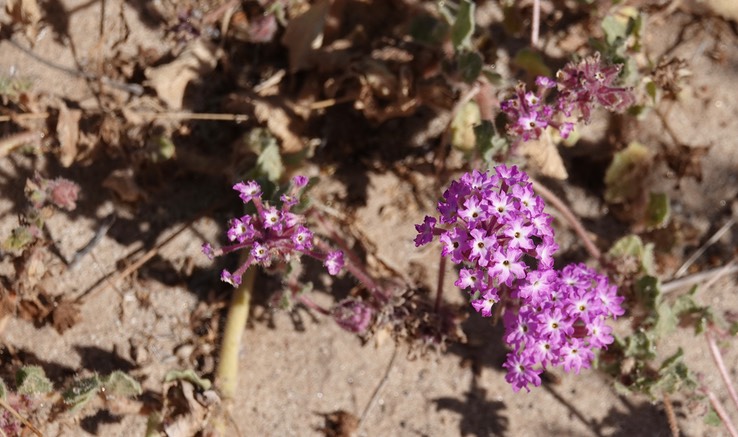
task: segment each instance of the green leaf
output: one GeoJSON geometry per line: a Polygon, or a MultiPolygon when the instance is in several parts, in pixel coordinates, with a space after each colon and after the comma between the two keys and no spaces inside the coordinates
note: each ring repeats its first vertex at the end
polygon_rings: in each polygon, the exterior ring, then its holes
{"type": "Polygon", "coordinates": [[[651,193],[649,199],[646,211],[646,225],[649,230],[665,227],[668,223],[671,214],[670,205],[670,201],[668,197],[665,193],[651,193]]]}
{"type": "Polygon", "coordinates": [[[457,113],[449,126],[451,135],[451,143],[453,147],[464,152],[470,152],[475,148],[476,140],[474,126],[480,122],[481,118],[479,107],[473,100],[464,104],[457,113]]]}
{"type": "Polygon", "coordinates": [[[23,250],[36,240],[36,238],[28,226],[20,226],[13,229],[10,236],[5,240],[3,242],[1,247],[3,251],[12,252],[17,252],[23,250]]]}
{"type": "Polygon", "coordinates": [[[657,103],[658,88],[657,84],[653,81],[648,81],[650,82],[646,83],[645,88],[647,95],[652,98],[652,103],[655,104],[657,103]]]}
{"type": "Polygon", "coordinates": [[[474,83],[481,74],[484,63],[482,56],[478,53],[474,51],[462,51],[458,56],[457,61],[460,75],[463,81],[470,83],[474,83]]]}
{"type": "Polygon", "coordinates": [[[613,258],[618,259],[628,257],[633,257],[639,261],[642,273],[652,275],[654,271],[654,247],[652,243],[644,244],[640,237],[636,235],[628,235],[618,240],[611,248],[608,253],[613,258]]]}
{"type": "Polygon", "coordinates": [[[483,160],[487,163],[494,161],[496,156],[503,155],[507,152],[509,145],[506,138],[498,134],[495,129],[493,123],[487,120],[482,120],[481,123],[474,127],[474,132],[476,141],[476,145],[482,155],[483,160]]]}
{"type": "Polygon", "coordinates": [[[176,370],[169,371],[166,375],[164,381],[166,383],[174,381],[183,380],[187,381],[199,387],[203,390],[208,390],[212,387],[212,383],[210,380],[202,378],[197,375],[194,370],[190,369],[182,371],[176,370]]]}
{"type": "Polygon", "coordinates": [[[613,15],[607,14],[600,25],[605,34],[605,41],[611,46],[618,46],[623,44],[627,36],[626,32],[628,23],[618,19],[613,15]]]}
{"type": "Polygon", "coordinates": [[[635,285],[635,295],[638,301],[644,305],[649,310],[654,311],[660,302],[661,298],[660,282],[655,276],[645,276],[638,279],[635,285]]]}
{"type": "Polygon", "coordinates": [[[47,393],[53,390],[53,385],[50,380],[46,377],[44,370],[39,366],[23,366],[16,372],[16,380],[17,392],[20,394],[38,394],[47,393]]]}
{"type": "Polygon", "coordinates": [[[131,397],[137,396],[142,394],[142,387],[134,378],[121,371],[118,370],[101,379],[102,387],[105,391],[105,392],[116,396],[131,397]]]}
{"type": "Polygon", "coordinates": [[[413,19],[413,20],[410,26],[410,35],[416,42],[432,46],[440,46],[448,36],[450,29],[450,25],[446,22],[438,19],[429,15],[422,15],[413,19]]]}
{"type": "Polygon", "coordinates": [[[546,64],[540,54],[532,49],[527,47],[518,51],[515,56],[512,62],[520,68],[528,72],[528,74],[534,77],[541,76],[552,77],[552,73],[550,69],[546,64]]]}
{"type": "Polygon", "coordinates": [[[474,32],[475,22],[474,24],[475,8],[475,4],[469,0],[461,0],[459,4],[455,18],[451,28],[451,40],[454,47],[458,51],[463,48],[472,49],[471,38],[474,32]]]}
{"type": "Polygon", "coordinates": [[[704,423],[708,425],[716,427],[721,426],[722,426],[722,421],[719,416],[716,412],[711,406],[707,414],[705,415],[704,419],[704,423]]]}
{"type": "Polygon", "coordinates": [[[655,338],[651,332],[641,330],[626,338],[623,342],[623,352],[626,357],[632,357],[641,360],[650,360],[656,358],[656,351],[655,338]]]}
{"type": "Polygon", "coordinates": [[[615,154],[611,163],[606,172],[604,181],[606,188],[604,195],[606,201],[611,204],[622,203],[633,201],[639,197],[644,187],[646,180],[644,176],[648,173],[653,161],[654,155],[648,148],[637,142],[631,142],[624,150],[620,151],[615,154]]]}
{"type": "Polygon", "coordinates": [[[3,380],[0,377],[0,400],[6,400],[7,398],[7,388],[3,380]]]}
{"type": "Polygon", "coordinates": [[[281,177],[284,171],[284,167],[282,161],[279,151],[279,147],[275,142],[266,147],[259,156],[257,160],[257,167],[260,173],[267,177],[272,182],[277,183],[281,177]]]}
{"type": "Polygon", "coordinates": [[[659,370],[659,378],[654,386],[654,388],[662,392],[672,393],[684,389],[694,389],[697,385],[691,373],[683,361],[683,351],[680,347],[677,352],[663,362],[659,370]]]}
{"type": "Polygon", "coordinates": [[[94,376],[77,380],[73,382],[72,386],[62,394],[63,399],[66,404],[71,406],[70,412],[76,412],[83,408],[85,405],[97,395],[101,387],[101,381],[97,374],[94,376]]]}

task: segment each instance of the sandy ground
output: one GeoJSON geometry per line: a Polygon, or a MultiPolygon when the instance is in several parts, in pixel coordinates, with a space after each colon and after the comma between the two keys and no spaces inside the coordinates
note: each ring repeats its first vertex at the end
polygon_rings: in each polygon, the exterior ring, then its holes
{"type": "MultiPolygon", "coordinates": [[[[603,376],[592,370],[577,376],[560,374],[560,383],[548,383],[528,394],[511,392],[501,367],[504,356],[499,330],[474,315],[464,323],[469,345],[451,345],[445,353],[409,360],[406,347],[373,339],[364,345],[330,321],[299,312],[301,324],[288,314],[275,313],[270,324],[259,319],[271,311],[258,304],[242,345],[240,388],[231,413],[243,436],[319,436],[327,414],[341,409],[361,417],[380,382],[386,377],[362,423],[361,436],[540,436],[547,435],[670,436],[662,405],[637,396],[621,397],[603,376]]],[[[108,372],[119,367],[133,374],[148,393],[160,393],[162,376],[171,368],[193,368],[194,343],[190,317],[209,292],[224,293],[215,268],[199,254],[202,241],[218,241],[222,220],[200,219],[160,250],[154,266],[131,279],[112,284],[84,300],[81,321],[61,336],[50,325],[39,327],[19,319],[9,319],[1,334],[3,344],[46,368],[53,381],[89,371],[108,372]],[[200,289],[189,289],[188,283],[160,281],[155,264],[197,272],[200,289]]],[[[688,147],[711,146],[703,164],[703,182],[686,180],[677,192],[665,169],[654,169],[653,186],[671,191],[675,213],[700,231],[702,242],[725,221],[724,211],[738,193],[738,137],[734,121],[738,113],[738,38],[716,40],[708,32],[677,42],[676,34],[691,18],[685,15],[678,19],[650,23],[647,45],[654,56],[674,46],[673,53],[690,61],[694,85],[682,102],[673,104],[663,116],[680,142],[688,147]],[[726,56],[718,63],[709,53],[718,44],[726,56]]],[[[357,226],[376,246],[376,258],[402,272],[420,264],[430,287],[438,274],[435,249],[416,250],[409,235],[431,206],[415,200],[407,181],[390,172],[369,174],[367,205],[357,209],[357,226]]],[[[141,249],[141,244],[124,232],[152,236],[151,229],[137,228],[135,212],[112,230],[76,270],[64,271],[48,285],[56,295],[76,296],[116,269],[118,261],[141,249]]],[[[85,214],[56,215],[47,225],[60,254],[68,259],[93,236],[98,221],[120,207],[109,192],[91,189],[79,203],[85,214]]],[[[46,67],[2,39],[0,43],[0,72],[14,70],[34,78],[38,89],[79,103],[92,99],[85,81],[46,67]]],[[[66,0],[58,6],[68,12],[67,32],[82,63],[99,61],[107,48],[89,35],[98,35],[99,6],[87,2],[66,0]]],[[[117,417],[101,414],[78,422],[54,423],[45,430],[47,436],[143,436],[147,418],[134,415],[117,417]]],[[[23,181],[34,164],[26,158],[11,157],[0,160],[0,235],[6,235],[15,224],[23,181]]],[[[121,31],[115,24],[122,10],[131,32],[123,50],[157,45],[158,29],[143,24],[136,3],[107,2],[108,36],[121,31]]],[[[726,402],[703,339],[684,331],[663,347],[664,356],[683,346],[688,364],[726,402]]],[[[678,397],[674,401],[683,436],[725,436],[724,430],[703,424],[704,406],[678,397]]],[[[57,41],[49,27],[33,49],[36,54],[71,68],[75,66],[68,44],[57,41]]],[[[738,311],[735,279],[727,277],[698,297],[716,308],[738,311]]],[[[576,186],[554,184],[576,211],[604,210],[576,186]]],[[[655,147],[665,136],[662,118],[651,112],[639,126],[646,129],[634,135],[655,147]]],[[[725,359],[734,378],[738,376],[738,352],[734,344],[724,344],[725,359]]],[[[187,221],[180,217],[174,224],[158,223],[160,242],[187,221]]],[[[94,183],[102,176],[83,168],[67,174],[94,183]]],[[[446,274],[449,300],[458,302],[462,298],[446,274]]],[[[154,209],[141,212],[144,223],[158,222],[154,209]]],[[[736,242],[736,233],[728,232],[719,243],[728,247],[736,242]]],[[[48,268],[61,263],[50,256],[48,268]]],[[[316,301],[329,299],[317,292],[316,301]]],[[[559,223],[564,239],[568,230],[559,223]]]]}

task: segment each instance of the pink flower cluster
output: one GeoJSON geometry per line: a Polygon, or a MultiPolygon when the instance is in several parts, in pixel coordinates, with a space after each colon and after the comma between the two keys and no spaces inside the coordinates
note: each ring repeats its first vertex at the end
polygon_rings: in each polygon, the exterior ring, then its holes
{"type": "Polygon", "coordinates": [[[531,139],[537,139],[548,126],[556,128],[563,138],[567,138],[575,126],[571,121],[556,121],[565,117],[571,119],[577,109],[584,122],[588,123],[595,105],[600,105],[611,111],[622,112],[634,103],[634,96],[629,89],[613,86],[621,70],[621,65],[602,65],[599,53],[591,57],[587,57],[578,63],[570,63],[556,74],[557,81],[542,76],[535,79],[538,89],[535,93],[527,90],[524,83],[517,85],[514,97],[502,102],[501,109],[507,116],[509,120],[507,128],[509,135],[527,141],[531,139]],[[553,104],[546,104],[546,96],[552,88],[557,88],[558,94],[553,104]]]}
{"type": "Polygon", "coordinates": [[[256,181],[240,182],[234,185],[233,189],[237,191],[244,204],[253,203],[255,212],[230,221],[227,237],[234,244],[215,250],[207,242],[203,246],[203,252],[210,258],[242,249],[247,249],[249,254],[245,262],[233,273],[223,269],[220,279],[236,287],[240,284],[243,275],[250,266],[254,264],[269,266],[273,260],[287,260],[295,253],[305,254],[321,260],[331,275],[337,275],[344,266],[343,252],[337,251],[323,253],[313,248],[313,234],[304,224],[306,219],[301,215],[291,211],[299,202],[299,195],[309,180],[303,176],[296,176],[292,181],[291,189],[280,197],[281,207],[277,208],[262,200],[262,188],[256,181]]]}
{"type": "Polygon", "coordinates": [[[470,293],[472,306],[485,317],[492,316],[498,307],[506,328],[505,342],[512,348],[505,365],[508,370],[507,378],[515,392],[530,385],[540,386],[540,373],[548,366],[562,365],[566,372],[589,367],[594,354],[592,350],[604,347],[614,341],[604,320],[609,316],[616,317],[623,314],[616,288],[608,283],[607,278],[581,265],[568,266],[560,271],[553,269],[553,255],[557,250],[550,216],[544,212],[544,203],[534,192],[526,174],[515,166],[498,165],[493,174],[476,171],[465,174],[449,186],[438,205],[439,219],[428,216],[417,226],[416,246],[427,244],[437,236],[442,245],[442,256],[447,256],[461,267],[456,285],[470,293]]]}

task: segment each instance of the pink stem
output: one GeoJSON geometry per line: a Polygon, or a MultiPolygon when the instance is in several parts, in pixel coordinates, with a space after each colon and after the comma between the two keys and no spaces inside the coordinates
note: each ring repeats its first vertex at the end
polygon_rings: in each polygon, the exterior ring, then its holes
{"type": "Polygon", "coordinates": [[[533,3],[532,29],[531,32],[531,45],[535,48],[539,48],[540,19],[540,11],[541,7],[540,4],[540,0],[534,0],[533,3]]]}
{"type": "Polygon", "coordinates": [[[581,240],[589,254],[599,262],[602,263],[602,255],[589,236],[581,223],[563,201],[551,191],[539,182],[535,180],[532,180],[533,187],[547,202],[561,213],[581,240]]]}
{"type": "Polygon", "coordinates": [[[722,359],[722,355],[711,332],[712,328],[708,327],[705,334],[711,354],[715,363],[718,368],[719,372],[733,402],[738,410],[738,394],[737,394],[731,379],[722,359]]]}
{"type": "Polygon", "coordinates": [[[738,437],[738,432],[732,422],[730,418],[727,414],[722,405],[715,395],[715,394],[703,387],[703,391],[704,391],[708,397],[713,408],[732,437],[738,437]]]}

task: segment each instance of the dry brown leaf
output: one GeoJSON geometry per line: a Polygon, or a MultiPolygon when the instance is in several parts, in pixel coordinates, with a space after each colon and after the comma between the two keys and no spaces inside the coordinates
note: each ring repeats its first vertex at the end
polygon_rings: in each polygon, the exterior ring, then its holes
{"type": "Polygon", "coordinates": [[[178,110],[182,108],[185,91],[187,86],[191,81],[209,73],[213,71],[217,64],[219,50],[216,45],[201,39],[192,41],[179,57],[170,63],[161,66],[145,69],[145,75],[149,80],[149,84],[155,89],[160,99],[168,105],[171,109],[178,110]]]}
{"type": "Polygon", "coordinates": [[[60,146],[60,161],[63,167],[67,168],[74,163],[78,151],[77,146],[79,138],[79,123],[82,115],[82,111],[78,109],[68,109],[64,103],[60,101],[59,108],[59,114],[56,128],[56,132],[60,146]]]}
{"type": "Polygon", "coordinates": [[[528,158],[528,162],[532,164],[542,175],[560,180],[564,180],[569,177],[561,157],[550,133],[546,130],[538,140],[531,140],[523,143],[518,146],[519,152],[528,158]]]}
{"type": "Polygon", "coordinates": [[[5,9],[8,14],[15,23],[26,26],[26,34],[32,42],[35,38],[37,33],[37,25],[41,18],[41,11],[36,0],[7,0],[5,9]]]}
{"type": "Polygon", "coordinates": [[[141,199],[146,199],[146,194],[138,185],[135,180],[133,169],[128,168],[126,169],[119,169],[112,172],[102,183],[103,187],[108,188],[115,192],[118,197],[125,202],[134,203],[141,199]]]}
{"type": "Polygon", "coordinates": [[[312,55],[315,50],[321,47],[326,19],[330,8],[330,0],[320,0],[312,6],[304,13],[294,18],[289,22],[281,42],[288,48],[289,56],[290,71],[294,73],[299,70],[308,68],[313,65],[313,59],[312,55]]]}
{"type": "Polygon", "coordinates": [[[266,99],[253,99],[254,110],[254,114],[259,121],[267,124],[269,131],[281,140],[282,151],[286,153],[293,153],[301,151],[305,145],[304,141],[290,128],[299,124],[295,117],[290,116],[285,109],[277,105],[266,99]]]}
{"type": "Polygon", "coordinates": [[[79,306],[76,303],[68,301],[62,301],[53,309],[51,316],[52,325],[60,335],[62,334],[67,330],[71,328],[81,320],[81,314],[79,306]]]}

